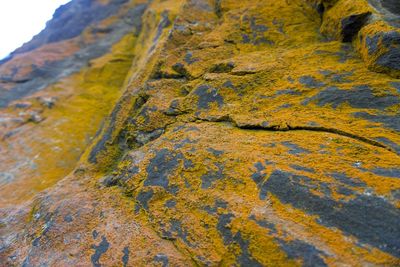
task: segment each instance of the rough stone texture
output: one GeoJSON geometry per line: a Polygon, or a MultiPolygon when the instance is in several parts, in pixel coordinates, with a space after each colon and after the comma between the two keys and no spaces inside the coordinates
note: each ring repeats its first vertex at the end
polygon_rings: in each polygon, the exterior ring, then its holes
{"type": "Polygon", "coordinates": [[[47,29],[0,64],[0,98],[3,107],[0,111],[0,264],[6,266],[377,266],[400,266],[400,83],[398,79],[397,48],[398,30],[388,19],[387,12],[398,14],[390,1],[305,0],[241,0],[74,1],[59,9],[47,29]]]}

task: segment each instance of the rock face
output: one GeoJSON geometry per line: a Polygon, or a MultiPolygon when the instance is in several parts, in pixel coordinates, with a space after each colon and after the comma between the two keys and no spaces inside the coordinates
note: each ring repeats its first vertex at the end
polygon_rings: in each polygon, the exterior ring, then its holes
{"type": "Polygon", "coordinates": [[[399,266],[400,261],[400,17],[397,1],[371,0],[273,0],[130,0],[75,0],[59,8],[45,30],[0,63],[0,266],[331,266],[399,266]]]}

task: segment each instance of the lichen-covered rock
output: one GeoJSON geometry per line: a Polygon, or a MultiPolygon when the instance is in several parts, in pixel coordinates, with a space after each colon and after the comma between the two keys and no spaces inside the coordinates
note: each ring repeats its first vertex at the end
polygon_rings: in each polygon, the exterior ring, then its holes
{"type": "Polygon", "coordinates": [[[57,12],[79,16],[96,11],[85,23],[70,22],[73,29],[53,26],[66,19],[63,15],[56,16],[45,31],[0,65],[1,86],[0,97],[4,107],[1,111],[0,218],[0,261],[6,266],[199,266],[396,266],[400,264],[400,84],[397,67],[398,29],[391,19],[399,14],[391,1],[243,0],[74,1],[57,12]],[[49,63],[40,61],[52,50],[52,75],[46,72],[49,63]],[[30,91],[25,91],[24,82],[38,85],[30,91]],[[42,119],[32,123],[28,114],[37,114],[42,119]],[[59,52],[60,47],[69,47],[68,55],[59,52]],[[57,42],[49,41],[53,35],[59,37],[57,42]]]}
{"type": "Polygon", "coordinates": [[[395,77],[400,78],[400,29],[385,24],[381,22],[378,22],[367,26],[360,32],[359,39],[357,43],[357,47],[359,50],[362,57],[370,68],[375,71],[388,73],[395,77]]]}
{"type": "Polygon", "coordinates": [[[344,42],[351,42],[363,26],[367,23],[371,16],[373,11],[371,6],[365,1],[360,1],[338,0],[331,8],[327,9],[323,17],[323,22],[321,26],[321,32],[325,35],[331,38],[340,40],[344,42]]]}

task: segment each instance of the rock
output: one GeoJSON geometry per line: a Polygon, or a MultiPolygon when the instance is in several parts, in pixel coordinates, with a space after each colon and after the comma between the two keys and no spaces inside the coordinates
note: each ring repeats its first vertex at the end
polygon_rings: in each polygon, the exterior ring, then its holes
{"type": "Polygon", "coordinates": [[[117,180],[115,176],[109,175],[111,176],[107,176],[100,179],[100,183],[105,186],[107,187],[116,186],[118,183],[118,178],[117,180]]]}
{"type": "Polygon", "coordinates": [[[40,113],[35,111],[31,111],[27,113],[29,114],[28,122],[31,122],[38,123],[44,120],[44,119],[40,114],[40,113]]]}
{"type": "Polygon", "coordinates": [[[352,1],[345,0],[341,0],[331,6],[331,8],[327,9],[323,17],[323,21],[321,27],[321,32],[329,37],[333,39],[338,39],[344,42],[352,42],[353,38],[357,36],[358,32],[367,24],[372,14],[373,10],[366,1],[358,1],[356,4],[352,1]]]}
{"type": "Polygon", "coordinates": [[[57,98],[53,97],[39,97],[38,99],[39,103],[45,107],[50,108],[52,108],[55,104],[57,100],[57,98]]]}
{"type": "Polygon", "coordinates": [[[361,32],[359,39],[360,40],[357,44],[359,50],[362,56],[367,63],[370,69],[380,72],[388,73],[395,77],[400,77],[400,30],[386,25],[382,25],[382,23],[377,23],[366,26],[361,32]]]}
{"type": "Polygon", "coordinates": [[[44,31],[0,64],[0,115],[1,119],[0,162],[0,261],[5,266],[347,266],[400,266],[400,122],[400,83],[398,79],[398,62],[399,30],[394,19],[398,14],[394,1],[307,0],[301,1],[274,0],[168,0],[138,1],[120,0],[102,1],[73,0],[58,10],[44,31]],[[13,103],[25,103],[28,97],[38,99],[32,106],[16,107],[13,103]],[[9,123],[19,115],[25,120],[20,123],[9,123]]]}
{"type": "Polygon", "coordinates": [[[32,105],[32,103],[30,102],[25,101],[23,102],[17,102],[14,104],[15,108],[20,109],[27,109],[31,107],[32,105]]]}

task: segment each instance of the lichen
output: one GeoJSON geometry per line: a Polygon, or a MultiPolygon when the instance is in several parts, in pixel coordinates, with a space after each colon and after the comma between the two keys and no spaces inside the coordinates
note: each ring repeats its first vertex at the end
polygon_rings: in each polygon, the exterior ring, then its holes
{"type": "MultiPolygon", "coordinates": [[[[35,153],[41,153],[35,161],[42,183],[40,188],[26,183],[27,189],[48,189],[36,202],[27,208],[28,220],[0,230],[27,229],[27,245],[18,239],[5,250],[8,256],[17,251],[31,251],[27,259],[32,263],[76,265],[90,263],[91,257],[95,264],[145,266],[169,264],[175,266],[395,266],[399,264],[400,150],[399,118],[400,92],[395,70],[376,66],[381,56],[393,52],[394,43],[383,43],[399,32],[380,18],[381,14],[365,1],[331,0],[222,1],[204,0],[189,1],[155,0],[150,3],[142,17],[142,28],[138,35],[126,35],[105,55],[90,62],[89,66],[33,96],[31,109],[41,109],[45,121],[23,125],[37,136],[29,143],[35,153]],[[57,95],[58,99],[53,108],[45,110],[35,98],[43,94],[57,95]],[[43,233],[45,217],[56,223],[43,233]],[[42,216],[38,224],[32,218],[39,206],[42,216]],[[75,172],[56,183],[77,165],[75,172]],[[54,140],[54,144],[43,144],[42,140],[54,140]],[[56,144],[61,150],[51,150],[56,144]]],[[[16,134],[8,142],[27,141],[26,135],[16,134]]],[[[117,15],[102,22],[102,28],[117,22],[117,15]]],[[[82,35],[91,41],[91,33],[88,29],[82,35]]],[[[16,262],[23,262],[23,257],[18,254],[16,262]]]]}

